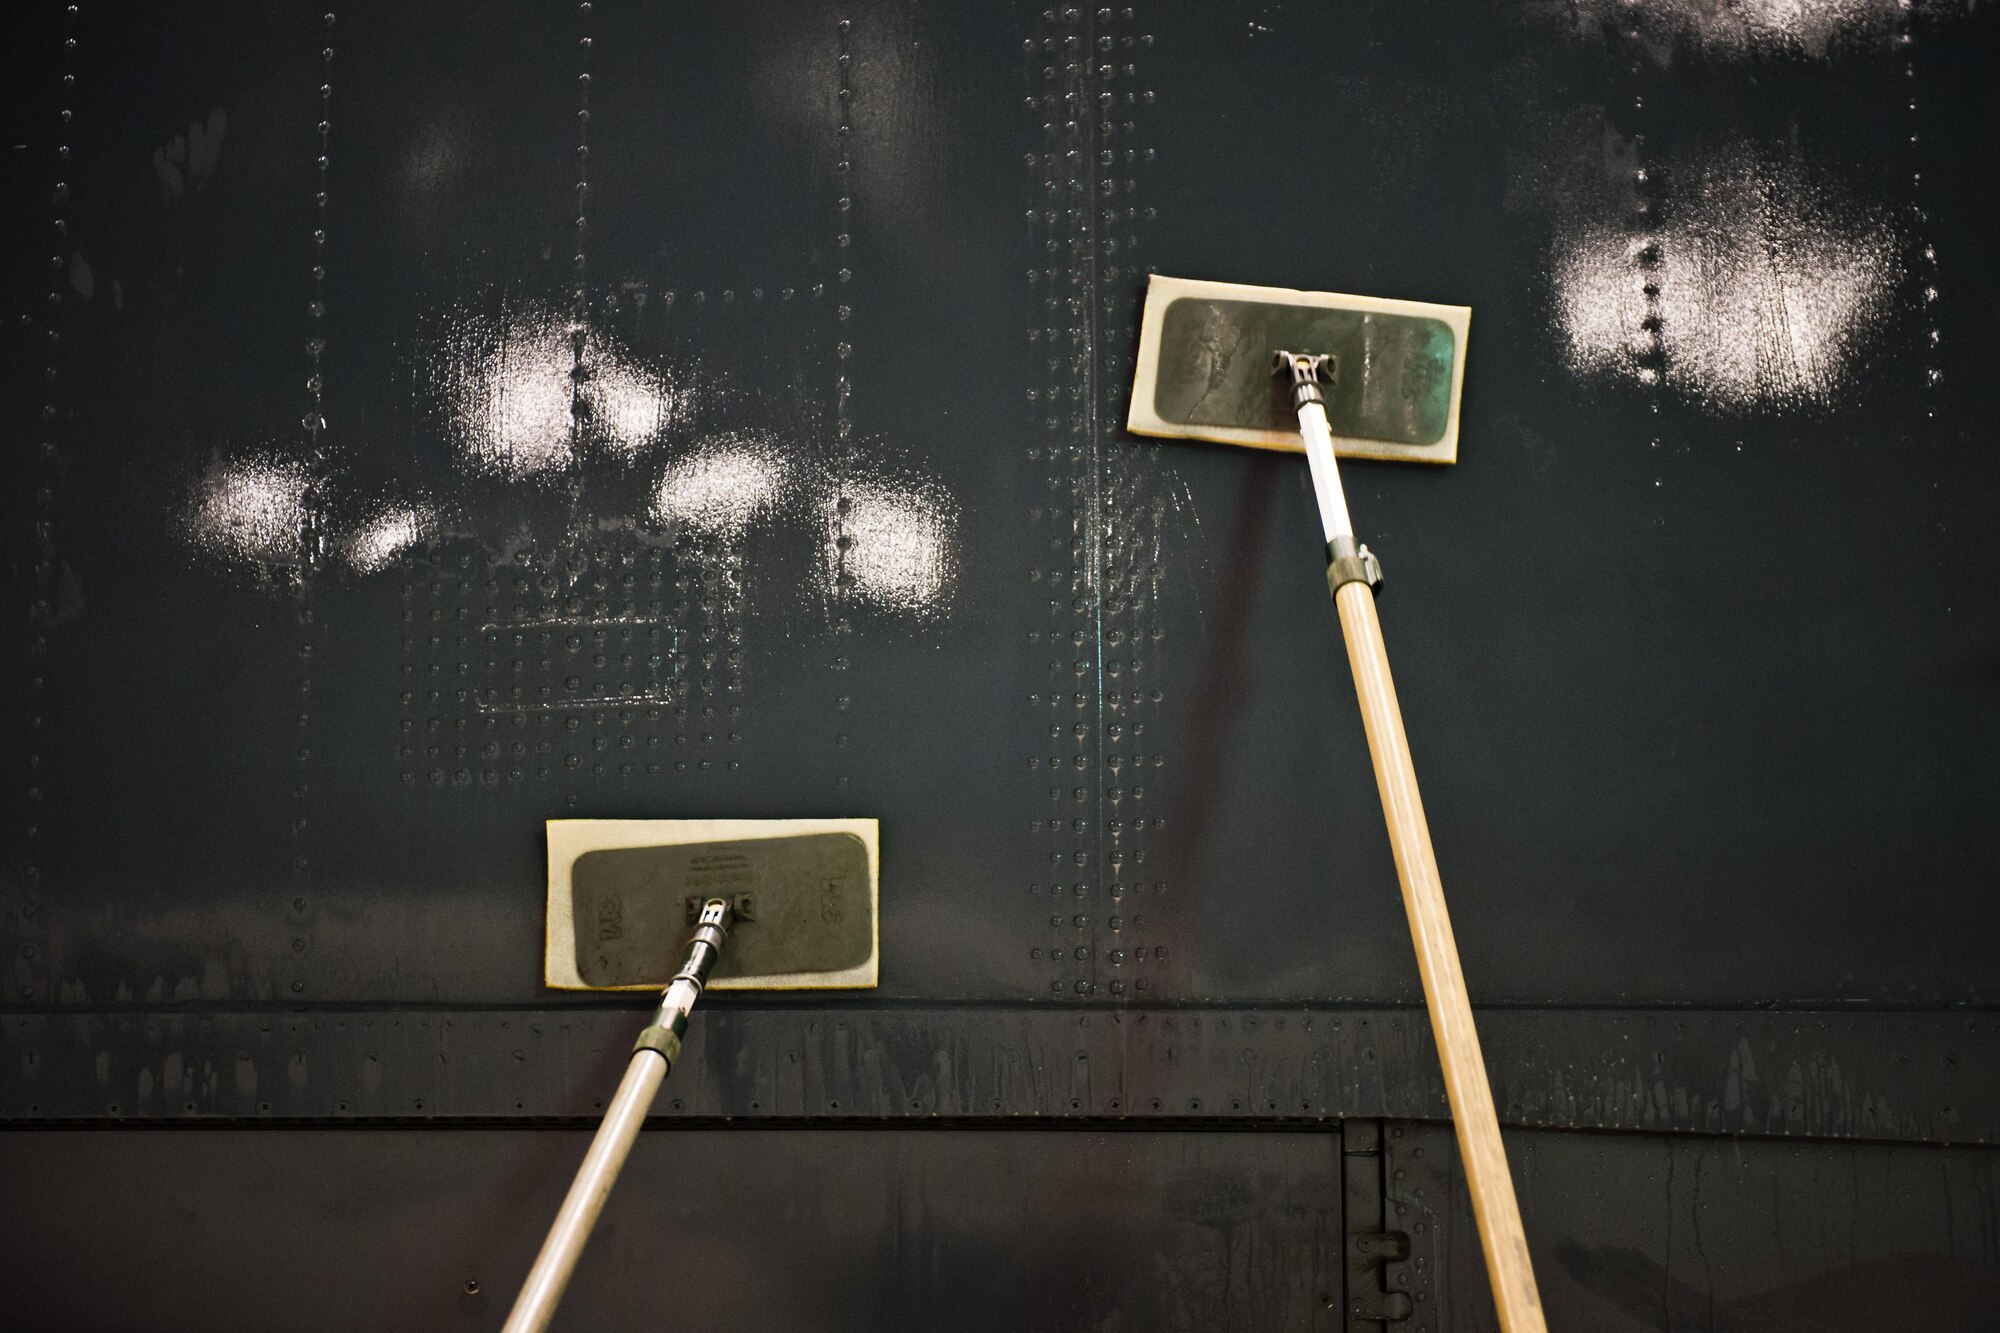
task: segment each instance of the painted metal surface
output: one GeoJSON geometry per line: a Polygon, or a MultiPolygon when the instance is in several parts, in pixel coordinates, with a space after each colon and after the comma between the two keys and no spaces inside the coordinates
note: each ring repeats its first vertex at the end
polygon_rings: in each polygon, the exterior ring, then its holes
{"type": "Polygon", "coordinates": [[[755,13],[359,4],[326,21],[285,8],[51,13],[32,55],[15,177],[42,216],[15,248],[9,315],[11,549],[10,1003],[90,1007],[152,1000],[536,1003],[537,836],[545,816],[861,812],[885,819],[884,988],[897,999],[1405,1002],[1415,990],[1294,462],[1129,441],[1114,427],[1146,267],[1473,304],[1464,461],[1448,475],[1374,468],[1357,480],[1357,517],[1399,571],[1389,617],[1474,987],[1494,1002],[1959,1004],[1991,996],[1994,573],[1976,553],[2000,480],[1986,448],[1990,202],[1975,170],[1990,16],[1939,9],[1860,25],[1833,47],[1702,50],[1517,7],[1358,5],[1341,14],[826,7],[794,2],[755,13]],[[1304,152],[1279,126],[1322,126],[1304,152]]]}
{"type": "MultiPolygon", "coordinates": [[[[684,1053],[656,1113],[664,1119],[1011,1121],[1021,1117],[1321,1124],[1354,1116],[1444,1119],[1447,1113],[1435,1049],[1421,1009],[1065,1009],[1049,1006],[720,1005],[711,993],[692,1020],[684,1053]]],[[[646,1014],[600,1006],[517,1010],[298,1010],[7,1016],[0,1024],[0,1119],[23,1121],[413,1120],[582,1119],[599,1112],[646,1014]]],[[[1514,1126],[1988,1145],[2000,1139],[1994,1023],[1984,1018],[1899,1014],[1486,1010],[1478,1016],[1501,1121],[1514,1126]]]]}
{"type": "MultiPolygon", "coordinates": [[[[1693,1329],[1732,1333],[1808,1333],[1895,1328],[1974,1330],[1989,1327],[2000,1295],[2000,1261],[1992,1205],[1995,1157],[1991,1152],[1882,1145],[1842,1146],[1522,1133],[1509,1146],[1553,1327],[1616,1333],[1693,1329]]],[[[1381,1138],[1388,1224],[1410,1236],[1408,1261],[1387,1265],[1386,1286],[1412,1295],[1413,1319],[1391,1328],[1480,1331],[1496,1327],[1477,1261],[1478,1243],[1448,1127],[1390,1124],[1381,1138]]]]}
{"type": "MultiPolygon", "coordinates": [[[[1089,1294],[1049,1327],[1209,1327],[1331,1320],[1316,1288],[1230,1276],[1166,1305],[1198,1230],[1308,1242],[1221,1176],[1266,1170],[1318,1202],[1342,1192],[1300,1164],[1333,1140],[1298,1119],[1437,1115],[1410,957],[1297,459],[1135,441],[1118,430],[1147,270],[1472,305],[1461,462],[1447,471],[1356,465],[1349,488],[1360,533],[1395,569],[1384,613],[1473,993],[1488,1004],[1510,1123],[1976,1143],[1993,1137],[2000,711],[1994,416],[1993,11],[1978,5],[1391,2],[995,6],[794,0],[750,7],[351,2],[106,8],[39,1],[10,12],[0,245],[0,503],[9,609],[0,616],[0,1118],[384,1120],[583,1116],[626,1009],[541,990],[541,823],[551,817],[873,816],[883,820],[880,996],[779,1006],[715,995],[692,1035],[682,1115],[830,1119],[1179,1116],[1287,1129],[1230,1139],[1201,1170],[1079,1145],[1064,1170],[1133,1171],[1116,1254],[1047,1191],[1004,1192],[1033,1139],[966,1130],[969,1158],[828,1157],[829,1137],[774,1135],[757,1171],[796,1171],[799,1243],[822,1247],[831,1201],[895,1178],[961,1182],[1051,1209],[1008,1224],[1018,1272],[1065,1271],[1089,1294]],[[1172,1269],[1159,1292],[1101,1272],[1133,1256],[1172,1269]],[[1197,1043],[1133,1040],[1140,1021],[1206,1025],[1197,1043]],[[1373,1046],[1329,1031],[1366,1018],[1402,1032],[1373,1046]]],[[[1588,1327],[1756,1326],[1759,1294],[1823,1280],[1838,1259],[1769,1250],[1747,1197],[1780,1220],[1867,1212],[1816,1174],[1880,1170],[1921,1220],[1877,1260],[1957,1284],[1980,1150],[1541,1138],[1525,1200],[1548,1282],[1628,1295],[1566,1306],[1588,1327]],[[1727,1204],[1742,1268],[1693,1279],[1676,1217],[1727,1204]]],[[[143,1201],[200,1210],[226,1198],[242,1141],[282,1166],[354,1141],[300,1127],[253,1137],[5,1136],[0,1149],[81,1182],[80,1149],[186,1182],[143,1201]]],[[[566,1138],[393,1131],[388,1158],[349,1158],[353,1215],[331,1205],[296,1224],[382,1248],[385,1291],[435,1257],[403,1244],[386,1188],[429,1154],[492,1166],[566,1138]]],[[[869,1213],[881,1324],[944,1300],[1010,1312],[931,1211],[907,1231],[869,1213]]],[[[70,1218],[105,1217],[111,1195],[78,1190],[70,1218]]],[[[1438,1259],[1437,1301],[1477,1267],[1438,1259]]]]}
{"type": "MultiPolygon", "coordinates": [[[[1066,1130],[713,1130],[643,1135],[568,1295],[559,1327],[621,1329],[1076,1329],[1326,1330],[1330,1333],[1478,1333],[1493,1326],[1446,1127],[1356,1120],[1345,1134],[1066,1130]],[[1350,1311],[1406,1310],[1396,1322],[1349,1315],[1350,1311]]],[[[31,1130],[0,1136],[0,1164],[13,1188],[46,1204],[0,1217],[10,1318],[35,1327],[497,1329],[584,1141],[584,1132],[500,1130],[451,1134],[383,1128],[313,1133],[31,1130]]],[[[2000,1290],[1990,1151],[1523,1133],[1509,1138],[1553,1328],[1613,1333],[1689,1329],[1784,1333],[1983,1328],[2000,1290]]]]}
{"type": "MultiPolygon", "coordinates": [[[[1241,1333],[1339,1327],[1340,1143],[1336,1135],[898,1132],[847,1131],[810,1135],[720,1132],[642,1136],[565,1297],[557,1329],[964,1330],[1195,1328],[1241,1333]]],[[[20,1189],[61,1201],[36,1225],[12,1209],[4,1222],[9,1321],[47,1327],[240,1328],[498,1329],[587,1136],[581,1132],[494,1131],[447,1135],[381,1130],[324,1132],[308,1138],[254,1132],[25,1133],[0,1137],[0,1163],[20,1189]],[[213,1280],[220,1255],[240,1281],[213,1280]],[[130,1172],[142,1172],[153,1186],[134,1192],[130,1172]],[[119,1281],[101,1277],[121,1251],[119,1281]]]]}

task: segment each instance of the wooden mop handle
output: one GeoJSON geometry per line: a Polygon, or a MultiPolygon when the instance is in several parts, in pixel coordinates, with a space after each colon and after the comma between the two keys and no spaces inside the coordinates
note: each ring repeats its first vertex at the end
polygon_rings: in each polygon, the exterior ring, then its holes
{"type": "Polygon", "coordinates": [[[1545,1333],[1546,1326],[1416,779],[1373,598],[1381,570],[1366,548],[1356,544],[1341,482],[1321,384],[1333,382],[1334,358],[1328,354],[1279,350],[1273,354],[1273,372],[1289,384],[1327,543],[1328,570],[1348,652],[1477,1224],[1503,1333],[1545,1333]]]}
{"type": "Polygon", "coordinates": [[[1358,579],[1341,584],[1335,596],[1444,1077],[1456,1133],[1503,1333],[1545,1333],[1545,1322],[1486,1072],[1386,653],[1371,587],[1358,579]]]}

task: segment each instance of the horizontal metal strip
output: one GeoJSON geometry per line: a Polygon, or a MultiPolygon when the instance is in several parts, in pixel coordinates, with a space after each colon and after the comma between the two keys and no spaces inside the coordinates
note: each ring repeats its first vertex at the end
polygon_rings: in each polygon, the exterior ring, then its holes
{"type": "MultiPolygon", "coordinates": [[[[1448,1114],[1426,1017],[1421,1009],[945,1007],[736,1007],[720,1004],[697,1011],[684,1051],[655,1109],[661,1117],[800,1119],[1110,1117],[1293,1122],[1362,1117],[1439,1120],[1448,1114]]],[[[439,1010],[109,1011],[9,1015],[0,1020],[0,1121],[589,1119],[615,1084],[645,1014],[629,1009],[439,1010]]],[[[1512,1009],[1481,1012],[1479,1024],[1503,1122],[1514,1126],[1968,1143],[1993,1142],[2000,1130],[2000,1019],[1986,1014],[1512,1009]]]]}

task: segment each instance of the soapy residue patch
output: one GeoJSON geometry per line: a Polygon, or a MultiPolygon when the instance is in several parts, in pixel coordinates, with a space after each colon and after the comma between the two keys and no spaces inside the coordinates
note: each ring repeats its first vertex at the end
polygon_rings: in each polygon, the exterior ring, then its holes
{"type": "Polygon", "coordinates": [[[1821,60],[1842,44],[1891,41],[1908,0],[1532,0],[1532,13],[1569,28],[1582,38],[1595,40],[1611,32],[1633,32],[1656,60],[1669,60],[1677,48],[1693,48],[1708,56],[1732,59],[1769,55],[1789,55],[1821,60]]]}
{"type": "Polygon", "coordinates": [[[1636,375],[1650,343],[1641,330],[1646,315],[1644,288],[1649,279],[1641,265],[1640,256],[1650,243],[1644,238],[1599,223],[1572,230],[1560,239],[1551,269],[1558,322],[1565,338],[1572,367],[1578,370],[1636,375]]]}
{"type": "Polygon", "coordinates": [[[373,574],[388,568],[400,556],[426,539],[427,532],[435,525],[435,514],[427,507],[404,505],[389,505],[378,510],[340,543],[339,550],[348,565],[358,573],[373,574]]]}
{"type": "Polygon", "coordinates": [[[584,433],[597,447],[626,462],[636,462],[658,440],[675,415],[681,396],[659,375],[621,356],[607,353],[586,363],[580,396],[589,421],[584,433]]]}
{"type": "Polygon", "coordinates": [[[298,462],[269,454],[215,462],[200,480],[186,512],[186,530],[194,545],[214,557],[264,570],[296,565],[303,557],[311,482],[309,471],[298,462]]]}
{"type": "Polygon", "coordinates": [[[678,525],[694,532],[726,538],[739,537],[755,519],[768,512],[780,498],[783,460],[774,437],[755,431],[708,440],[696,452],[669,465],[658,484],[652,517],[660,526],[678,525]]]}
{"type": "MultiPolygon", "coordinates": [[[[518,307],[503,317],[453,315],[441,336],[427,338],[415,367],[419,397],[450,446],[450,479],[425,478],[431,496],[468,482],[513,491],[523,482],[564,480],[559,493],[572,533],[597,541],[614,532],[647,547],[679,546],[685,560],[709,569],[739,598],[753,563],[751,544],[779,535],[769,558],[784,562],[802,553],[781,535],[806,524],[810,563],[792,583],[890,616],[929,621],[948,613],[958,571],[958,508],[946,487],[921,467],[884,465],[879,447],[853,450],[837,469],[807,419],[794,417],[784,429],[700,424],[721,397],[712,385],[697,395],[694,364],[643,365],[608,334],[575,334],[570,320],[545,307],[518,307]]],[[[336,440],[311,466],[270,453],[214,465],[189,503],[184,525],[194,545],[269,576],[326,562],[363,577],[380,575],[443,543],[467,540],[497,551],[521,540],[520,513],[541,502],[451,505],[451,512],[495,516],[468,527],[399,477],[372,493],[348,491],[336,440]]]]}
{"type": "Polygon", "coordinates": [[[946,606],[957,572],[955,509],[942,488],[921,482],[872,480],[851,483],[844,492],[837,518],[829,533],[830,562],[846,576],[854,593],[881,608],[921,616],[933,614],[946,606]]]}
{"type": "Polygon", "coordinates": [[[1669,386],[1723,409],[1830,403],[1864,339],[1889,309],[1900,270],[1897,236],[1886,217],[1857,204],[1830,181],[1810,172],[1794,153],[1767,154],[1737,140],[1718,152],[1671,163],[1666,170],[1661,224],[1652,228],[1586,219],[1558,237],[1551,265],[1557,319],[1576,369],[1617,374],[1646,382],[1661,373],[1669,386]],[[1657,345],[1658,370],[1647,361],[1657,345]]]}
{"type": "Polygon", "coordinates": [[[578,463],[580,450],[597,449],[629,464],[638,461],[686,409],[686,396],[658,370],[640,364],[607,336],[578,330],[570,320],[545,307],[529,306],[497,319],[476,315],[455,320],[443,342],[440,359],[445,419],[460,455],[478,469],[516,480],[563,472],[578,463]]]}

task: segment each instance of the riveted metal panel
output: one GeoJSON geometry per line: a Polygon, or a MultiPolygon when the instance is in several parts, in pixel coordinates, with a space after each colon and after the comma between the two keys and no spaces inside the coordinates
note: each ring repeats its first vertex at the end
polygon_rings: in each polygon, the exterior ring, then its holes
{"type": "Polygon", "coordinates": [[[1473,984],[1490,999],[1546,1002],[1977,1001],[1990,990],[1978,876],[1992,795],[1991,572],[1967,547],[1993,497],[1976,330],[1946,334],[1992,279],[1975,234],[1991,203],[1952,170],[1979,102],[1984,14],[1873,18],[1803,41],[1503,7],[1359,5],[1335,21],[1210,8],[833,11],[803,1],[757,12],[359,6],[50,14],[27,86],[15,177],[44,215],[13,256],[14,678],[13,1001],[534,1002],[538,824],[547,815],[867,813],[885,819],[887,998],[1114,1002],[1408,1000],[1415,992],[1294,461],[1128,440],[1114,426],[1146,267],[1452,299],[1476,306],[1463,464],[1446,474],[1356,469],[1356,510],[1399,572],[1387,615],[1473,984]],[[1946,916],[1884,911],[1907,883],[1946,916]]]}
{"type": "MultiPolygon", "coordinates": [[[[1521,1133],[1508,1135],[1508,1147],[1551,1326],[1620,1333],[1685,1328],[1831,1333],[1898,1327],[1982,1328],[2000,1297],[2000,1254],[1988,1219],[1996,1159],[1991,1150],[1521,1133]]],[[[1410,1237],[1409,1261],[1389,1266],[1389,1284],[1413,1298],[1409,1332],[1497,1328],[1478,1255],[1478,1240],[1449,1128],[1389,1123],[1383,1139],[1389,1225],[1410,1237]]]]}
{"type": "MultiPolygon", "coordinates": [[[[1383,616],[1504,1118],[1512,1125],[1976,1143],[1992,1139],[1993,847],[2000,588],[1985,546],[1996,503],[1991,9],[1972,5],[1704,6],[1369,0],[1324,12],[1279,4],[699,6],[355,3],[105,7],[37,0],[10,13],[0,219],[0,507],[9,609],[0,619],[0,1118],[463,1121],[588,1115],[638,1014],[539,988],[545,818],[864,815],[882,819],[882,990],[867,1001],[782,1006],[711,996],[660,1113],[684,1118],[1217,1120],[1241,1126],[1443,1114],[1402,922],[1296,460],[1130,439],[1117,429],[1147,270],[1472,305],[1461,462],[1447,471],[1356,465],[1349,486],[1360,527],[1390,566],[1383,616]]],[[[1719,1148],[1540,1138],[1548,1170],[1530,1212],[1584,1189],[1601,1150],[1607,1198],[1648,1225],[1704,1204],[1669,1189],[1648,1213],[1645,1158],[1732,1200],[1766,1188],[1860,1217],[1802,1163],[1864,1163],[1955,1226],[1977,1153],[1925,1186],[1916,1149],[1745,1147],[1761,1164],[1717,1176],[1719,1148]]],[[[1745,1274],[1703,1284],[1741,1324],[1790,1270],[1743,1225],[1745,1274]]],[[[1232,1307],[1330,1320],[1300,1286],[1232,1307]]],[[[1685,1282],[1683,1232],[1630,1243],[1685,1282]]],[[[294,1127],[265,1148],[309,1157],[322,1130],[294,1127]]],[[[1461,1246],[1435,1290],[1478,1279],[1461,1246]]],[[[1653,1274],[1599,1253],[1576,1272],[1653,1274]]],[[[1669,1327],[1697,1297],[1663,1283],[1669,1327]]],[[[1198,1300],[1160,1326],[1213,1326],[1198,1300]]],[[[1579,1319],[1655,1317],[1577,1301],[1579,1319]]]]}
{"type": "MultiPolygon", "coordinates": [[[[1129,1009],[1079,1013],[1044,1007],[921,1008],[853,1005],[713,1007],[696,1012],[659,1115],[690,1118],[1011,1120],[1021,1118],[1317,1123],[1353,1117],[1441,1118],[1448,1114],[1426,1019],[1418,1010],[1129,1009]]],[[[578,1118],[598,1111],[645,1017],[614,1007],[548,1010],[330,1010],[14,1016],[0,1021],[0,1121],[578,1118]]],[[[1487,1010],[1479,1025],[1503,1123],[1554,1128],[1986,1144],[2000,1138],[1991,1022],[1915,1015],[1741,1014],[1487,1010]]]]}
{"type": "MultiPolygon", "coordinates": [[[[566,1296],[558,1327],[742,1329],[1195,1329],[1316,1333],[1337,1328],[1341,1224],[1338,1134],[830,1131],[801,1134],[717,1131],[643,1134],[566,1296]]],[[[583,1132],[368,1130],[294,1136],[249,1130],[211,1134],[28,1132],[0,1139],[0,1155],[14,1189],[52,1203],[38,1220],[10,1209],[4,1234],[10,1323],[70,1327],[498,1328],[588,1137],[583,1132]],[[229,1256],[229,1280],[218,1280],[218,1256],[229,1256]]]]}

